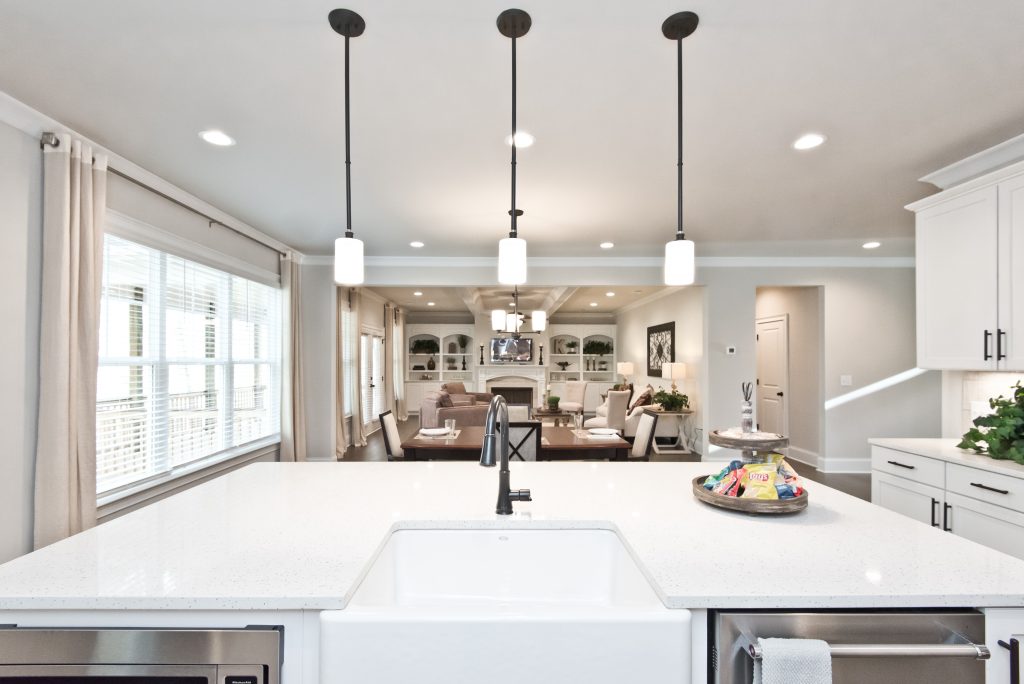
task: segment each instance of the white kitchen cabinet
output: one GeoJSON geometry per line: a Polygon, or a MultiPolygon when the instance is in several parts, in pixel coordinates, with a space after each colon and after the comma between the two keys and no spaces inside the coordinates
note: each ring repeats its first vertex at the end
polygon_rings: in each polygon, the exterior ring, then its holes
{"type": "Polygon", "coordinates": [[[945,493],[942,489],[878,471],[872,471],[872,502],[879,505],[934,527],[941,527],[943,507],[945,502],[945,493]]]}
{"type": "Polygon", "coordinates": [[[1024,558],[1024,513],[1014,511],[952,492],[946,492],[945,529],[957,535],[1017,557],[1024,558]]]}
{"type": "Polygon", "coordinates": [[[916,212],[917,340],[917,365],[923,369],[1024,371],[1024,163],[1019,163],[912,204],[908,208],[916,212]]]}

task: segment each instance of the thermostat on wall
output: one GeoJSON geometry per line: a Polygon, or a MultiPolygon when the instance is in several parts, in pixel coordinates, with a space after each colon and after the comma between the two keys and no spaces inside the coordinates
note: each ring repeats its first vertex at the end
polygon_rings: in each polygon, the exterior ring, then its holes
{"type": "Polygon", "coordinates": [[[725,348],[725,353],[728,355],[735,355],[737,352],[737,348],[734,346],[730,345],[725,348]]]}

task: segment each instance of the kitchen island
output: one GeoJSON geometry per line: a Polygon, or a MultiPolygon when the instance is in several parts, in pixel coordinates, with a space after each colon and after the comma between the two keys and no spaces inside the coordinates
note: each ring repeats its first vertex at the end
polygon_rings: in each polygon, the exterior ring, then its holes
{"type": "Polygon", "coordinates": [[[995,641],[1024,629],[1024,562],[813,482],[806,483],[811,503],[806,511],[790,517],[751,517],[705,506],[689,492],[691,478],[715,469],[702,463],[513,463],[512,484],[532,489],[534,502],[517,504],[515,516],[494,515],[498,473],[470,462],[424,462],[416,463],[257,463],[0,566],[0,622],[19,625],[226,626],[260,623],[286,625],[284,682],[316,682],[318,611],[344,609],[376,551],[395,527],[575,527],[612,529],[619,532],[666,608],[694,609],[695,674],[703,666],[701,616],[706,609],[927,608],[987,608],[991,627],[986,636],[993,653],[990,682],[1001,681],[1008,660],[995,641]]]}

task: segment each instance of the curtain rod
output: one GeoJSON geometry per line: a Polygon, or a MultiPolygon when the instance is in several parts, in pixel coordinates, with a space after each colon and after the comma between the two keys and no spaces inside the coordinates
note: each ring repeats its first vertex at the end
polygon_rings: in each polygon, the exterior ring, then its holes
{"type": "MultiPolygon", "coordinates": [[[[288,252],[284,251],[257,238],[222,222],[167,194],[113,167],[108,165],[109,172],[134,184],[185,209],[208,220],[211,225],[217,225],[225,228],[262,246],[270,249],[283,256],[288,256],[288,252]]],[[[60,141],[59,137],[51,132],[45,132],[41,135],[40,146],[48,145],[54,147],[59,147],[60,141]]]]}

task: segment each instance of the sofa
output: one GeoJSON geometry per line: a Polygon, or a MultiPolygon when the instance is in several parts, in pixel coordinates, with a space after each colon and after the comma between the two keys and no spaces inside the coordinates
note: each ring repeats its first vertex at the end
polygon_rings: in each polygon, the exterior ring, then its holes
{"type": "Polygon", "coordinates": [[[467,426],[480,426],[484,424],[490,401],[477,401],[476,397],[453,395],[444,391],[432,391],[425,394],[421,402],[419,417],[421,428],[430,428],[443,427],[445,419],[455,419],[457,428],[467,426]],[[460,403],[454,402],[457,397],[460,403]]]}
{"type": "Polygon", "coordinates": [[[471,392],[467,391],[463,382],[459,381],[450,381],[441,385],[441,391],[446,392],[451,396],[455,405],[462,405],[476,403],[481,403],[488,404],[493,397],[493,394],[484,392],[471,392]],[[474,401],[467,401],[471,399],[474,401]]]}
{"type": "MultiPolygon", "coordinates": [[[[634,437],[641,417],[645,409],[660,410],[660,406],[651,404],[654,391],[651,385],[647,385],[645,389],[631,398],[633,402],[625,413],[623,435],[628,438],[634,437]]],[[[608,423],[609,402],[607,398],[604,403],[596,408],[596,418],[601,420],[590,419],[585,423],[585,427],[605,427],[608,423]]],[[[675,420],[658,420],[655,433],[656,437],[676,437],[678,428],[675,420]]],[[[629,393],[633,393],[632,385],[629,385],[629,393]]]]}

